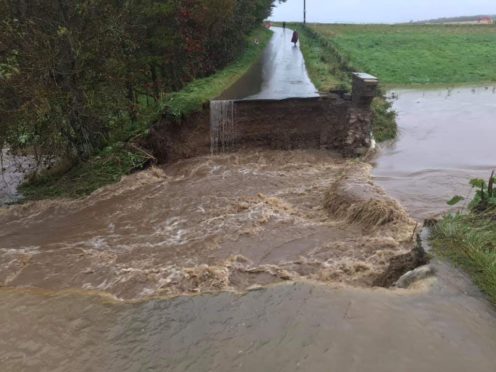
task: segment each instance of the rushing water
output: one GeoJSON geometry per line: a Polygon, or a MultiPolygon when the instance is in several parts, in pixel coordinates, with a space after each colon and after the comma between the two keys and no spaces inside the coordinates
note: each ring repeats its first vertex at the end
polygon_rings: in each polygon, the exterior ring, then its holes
{"type": "MultiPolygon", "coordinates": [[[[134,299],[157,295],[189,294],[210,291],[241,289],[285,280],[306,278],[326,282],[369,285],[383,272],[391,257],[411,249],[411,238],[414,225],[408,220],[394,224],[391,228],[365,229],[329,215],[324,207],[325,194],[345,171],[362,191],[359,181],[369,182],[369,167],[344,160],[324,151],[249,151],[184,160],[160,169],[151,169],[125,178],[121,183],[103,188],[86,199],[70,201],[48,201],[4,209],[0,214],[0,282],[9,287],[33,287],[54,290],[81,288],[106,292],[123,299],[134,299]]],[[[367,186],[368,194],[374,189],[367,186]]]]}
{"type": "MultiPolygon", "coordinates": [[[[394,102],[394,108],[398,113],[398,122],[400,130],[399,139],[384,147],[380,153],[374,173],[379,184],[395,197],[419,220],[438,216],[449,210],[446,202],[456,195],[461,195],[470,200],[472,193],[468,183],[471,178],[481,178],[488,179],[492,170],[496,168],[495,144],[496,134],[496,87],[479,87],[475,88],[454,88],[438,90],[401,90],[393,92],[399,96],[394,102]]],[[[467,204],[463,203],[451,210],[456,210],[467,204]]]]}
{"type": "MultiPolygon", "coordinates": [[[[357,166],[321,151],[247,152],[188,160],[133,175],[82,200],[46,202],[0,210],[0,280],[13,289],[0,289],[0,371],[164,371],[244,371],[263,370],[314,371],[493,371],[496,363],[496,315],[464,275],[438,262],[438,275],[410,290],[392,290],[353,288],[335,283],[364,284],[397,248],[392,238],[332,219],[321,206],[330,184],[347,168],[357,166]],[[154,294],[189,294],[221,289],[228,292],[133,302],[115,301],[115,297],[140,300],[154,294]],[[89,291],[105,291],[113,295],[98,296],[89,291]],[[251,284],[279,283],[263,288],[251,284]],[[237,294],[233,289],[251,289],[237,294]],[[35,290],[25,290],[21,287],[39,287],[35,290]]],[[[385,150],[378,161],[377,176],[379,181],[411,209],[418,218],[445,210],[444,201],[466,184],[462,176],[444,184],[429,176],[432,168],[444,178],[461,169],[467,177],[487,172],[492,166],[487,147],[495,130],[482,122],[483,111],[494,115],[494,97],[490,89],[452,91],[449,97],[441,92],[401,92],[396,104],[402,133],[399,141],[385,150]],[[478,133],[471,145],[465,123],[478,133]],[[437,154],[432,152],[429,143],[438,145],[437,154]],[[476,151],[477,156],[462,153],[467,150],[476,151]],[[461,104],[470,98],[473,105],[461,104]],[[444,155],[442,148],[452,149],[444,155]]]]}

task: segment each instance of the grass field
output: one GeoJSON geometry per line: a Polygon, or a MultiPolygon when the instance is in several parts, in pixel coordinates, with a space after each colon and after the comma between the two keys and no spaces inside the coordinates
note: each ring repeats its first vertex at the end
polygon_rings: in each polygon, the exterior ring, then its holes
{"type": "Polygon", "coordinates": [[[472,25],[310,25],[309,27],[329,41],[349,63],[356,70],[363,70],[376,76],[385,84],[393,85],[482,83],[496,80],[496,26],[472,25]]]}

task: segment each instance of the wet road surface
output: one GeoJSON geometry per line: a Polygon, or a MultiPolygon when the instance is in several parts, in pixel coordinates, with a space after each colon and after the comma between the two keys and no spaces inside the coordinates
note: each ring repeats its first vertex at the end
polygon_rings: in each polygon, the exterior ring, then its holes
{"type": "Polygon", "coordinates": [[[236,83],[224,92],[219,99],[281,99],[297,97],[314,97],[318,96],[317,90],[311,81],[306,70],[304,58],[298,45],[294,46],[291,42],[293,30],[273,26],[272,30],[274,34],[267,47],[260,61],[254,65],[250,71],[236,83]]]}
{"type": "Polygon", "coordinates": [[[311,283],[285,284],[240,295],[231,293],[178,298],[171,300],[155,300],[134,304],[114,303],[101,298],[68,293],[55,295],[40,293],[0,290],[0,362],[3,371],[116,371],[220,371],[306,371],[389,372],[408,371],[493,372],[496,359],[496,318],[492,309],[477,297],[477,293],[462,279],[451,276],[449,285],[444,287],[439,283],[429,290],[398,291],[333,288],[311,283]]]}
{"type": "Polygon", "coordinates": [[[300,50],[299,46],[294,46],[291,42],[293,30],[276,27],[272,27],[274,35],[263,56],[263,78],[261,92],[246,99],[281,99],[295,97],[313,97],[318,95],[317,90],[311,81],[306,70],[304,57],[300,50]]]}

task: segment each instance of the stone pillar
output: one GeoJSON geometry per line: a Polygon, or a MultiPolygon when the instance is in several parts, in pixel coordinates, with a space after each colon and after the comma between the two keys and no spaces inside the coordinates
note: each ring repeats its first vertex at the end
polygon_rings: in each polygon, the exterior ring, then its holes
{"type": "Polygon", "coordinates": [[[375,77],[366,73],[353,73],[352,79],[352,101],[354,106],[365,107],[370,106],[374,97],[378,94],[378,79],[375,77]]]}
{"type": "Polygon", "coordinates": [[[371,106],[372,100],[378,95],[378,79],[371,75],[364,73],[353,73],[352,102],[348,112],[346,137],[343,144],[343,151],[346,156],[360,156],[365,154],[371,146],[372,111],[371,106]]]}

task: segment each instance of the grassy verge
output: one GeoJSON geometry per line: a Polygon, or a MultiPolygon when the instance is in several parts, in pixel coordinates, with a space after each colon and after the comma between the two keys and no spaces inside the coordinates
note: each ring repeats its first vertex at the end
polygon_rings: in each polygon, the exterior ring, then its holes
{"type": "Polygon", "coordinates": [[[496,58],[496,25],[476,25],[310,25],[311,29],[330,41],[352,65],[359,69],[364,70],[378,77],[384,84],[399,85],[481,83],[496,80],[496,70],[493,63],[496,58]]]}
{"type": "Polygon", "coordinates": [[[139,118],[135,123],[125,122],[118,125],[113,133],[111,143],[104,149],[87,161],[78,163],[66,173],[39,177],[24,184],[19,189],[25,200],[34,200],[63,197],[79,197],[87,195],[105,185],[119,181],[122,176],[144,167],[152,158],[132,143],[141,136],[145,135],[150,125],[166,112],[176,118],[180,118],[202,109],[204,104],[219,95],[248,71],[251,66],[260,57],[272,34],[266,28],[259,28],[248,37],[247,46],[243,54],[235,61],[224,69],[211,76],[191,82],[182,91],[164,95],[159,102],[151,102],[144,99],[140,99],[139,118]]]}
{"type": "MultiPolygon", "coordinates": [[[[301,50],[304,55],[307,69],[311,79],[319,91],[324,92],[337,89],[351,90],[351,73],[358,70],[334,43],[332,39],[320,33],[312,28],[306,27],[300,24],[292,24],[291,27],[295,29],[300,33],[301,45],[301,50]]],[[[373,112],[373,133],[377,141],[381,142],[387,140],[394,139],[397,134],[396,114],[392,110],[390,104],[382,96],[375,99],[372,106],[373,112]]]]}
{"type": "MultiPolygon", "coordinates": [[[[436,226],[432,237],[435,250],[441,255],[447,257],[471,274],[475,282],[488,296],[496,305],[496,181],[495,172],[493,171],[488,181],[481,179],[473,179],[469,182],[476,191],[475,196],[469,205],[470,213],[466,214],[448,215],[436,226]]],[[[456,196],[447,204],[454,205],[463,200],[462,196],[456,196]]]]}
{"type": "Polygon", "coordinates": [[[447,216],[438,224],[433,233],[433,247],[438,254],[449,259],[470,274],[474,281],[484,293],[486,293],[492,302],[496,305],[496,220],[494,215],[492,216],[471,213],[466,215],[459,214],[447,216]]]}

